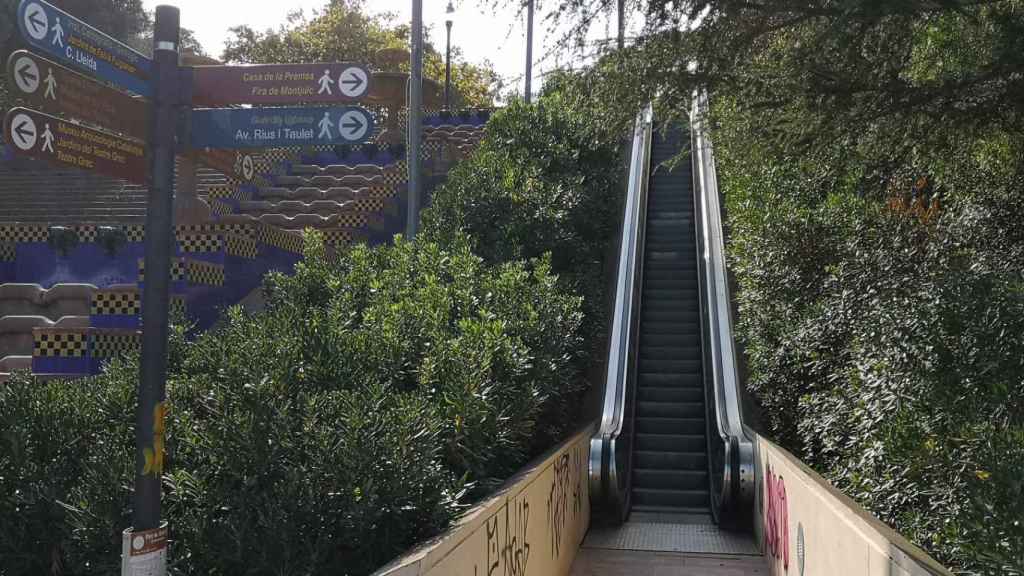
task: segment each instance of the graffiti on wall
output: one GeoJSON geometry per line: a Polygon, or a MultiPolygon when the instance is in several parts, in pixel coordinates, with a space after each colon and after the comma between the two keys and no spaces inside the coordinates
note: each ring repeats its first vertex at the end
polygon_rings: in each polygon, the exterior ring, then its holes
{"type": "MultiPolygon", "coordinates": [[[[486,522],[486,576],[525,576],[530,554],[530,545],[527,539],[530,511],[529,501],[517,499],[510,502],[486,522]]],[[[478,566],[473,572],[479,574],[478,566]]]]}
{"type": "Polygon", "coordinates": [[[559,558],[562,548],[562,541],[569,521],[575,523],[582,511],[582,472],[586,456],[586,452],[578,445],[572,450],[565,452],[556,459],[553,466],[553,478],[547,502],[547,516],[549,524],[551,553],[552,558],[559,558]]]}
{"type": "Polygon", "coordinates": [[[765,467],[765,482],[764,535],[765,544],[767,553],[776,559],[782,559],[784,569],[788,572],[789,562],[788,505],[784,480],[781,475],[777,476],[773,473],[770,464],[765,467]]]}

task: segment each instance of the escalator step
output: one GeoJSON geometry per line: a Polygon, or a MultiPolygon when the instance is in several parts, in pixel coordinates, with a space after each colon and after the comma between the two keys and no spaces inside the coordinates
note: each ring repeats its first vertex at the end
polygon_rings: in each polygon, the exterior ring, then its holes
{"type": "Polygon", "coordinates": [[[650,373],[641,372],[638,377],[638,383],[639,387],[650,386],[662,388],[671,387],[695,388],[699,390],[703,390],[703,382],[700,372],[682,374],[650,373]]]}
{"type": "Polygon", "coordinates": [[[662,259],[648,260],[645,264],[645,269],[650,271],[667,270],[677,271],[680,273],[695,275],[696,269],[696,262],[695,258],[688,258],[675,260],[662,259]]]}
{"type": "Polygon", "coordinates": [[[708,447],[703,433],[698,435],[694,434],[688,435],[658,434],[637,434],[635,439],[637,451],[680,452],[704,452],[708,447]]]}
{"type": "Polygon", "coordinates": [[[696,322],[657,322],[652,320],[644,322],[641,328],[641,334],[699,334],[699,328],[696,322]]]}
{"type": "Polygon", "coordinates": [[[696,301],[698,296],[697,290],[689,289],[670,289],[644,288],[643,293],[644,305],[651,301],[658,301],[663,298],[668,299],[690,301],[696,301]]]}
{"type": "Polygon", "coordinates": [[[689,360],[702,360],[700,348],[696,346],[644,346],[639,349],[640,357],[646,359],[689,360]]]}
{"type": "Polygon", "coordinates": [[[707,471],[693,470],[675,470],[653,469],[633,468],[633,490],[646,488],[673,490],[708,490],[708,482],[707,471]]]}
{"type": "Polygon", "coordinates": [[[705,451],[695,452],[649,451],[635,451],[633,466],[643,469],[672,469],[707,470],[707,459],[705,451]]]}
{"type": "Polygon", "coordinates": [[[702,360],[700,356],[686,359],[681,357],[667,358],[641,358],[639,362],[639,372],[642,374],[669,374],[673,375],[692,374],[698,374],[702,366],[702,360]]]}
{"type": "Polygon", "coordinates": [[[683,273],[674,271],[655,270],[653,271],[645,271],[645,277],[644,284],[645,288],[654,289],[697,289],[697,283],[696,278],[687,275],[683,273]],[[659,277],[663,271],[675,276],[647,278],[653,273],[658,273],[659,277]]]}
{"type": "Polygon", "coordinates": [[[644,402],[640,401],[638,407],[637,416],[640,418],[657,417],[676,418],[703,418],[704,414],[704,406],[702,402],[686,403],[644,402]]]}
{"type": "Polygon", "coordinates": [[[678,298],[674,299],[662,298],[653,298],[649,299],[645,297],[642,304],[644,310],[657,311],[690,311],[698,308],[698,303],[696,299],[686,299],[678,298]]]}
{"type": "Polygon", "coordinates": [[[686,403],[690,402],[703,404],[704,398],[704,392],[703,388],[697,387],[660,387],[652,386],[646,387],[640,386],[637,391],[639,402],[655,402],[686,403]]]}
{"type": "Polygon", "coordinates": [[[659,309],[643,309],[642,318],[646,321],[665,323],[673,323],[675,322],[696,324],[699,320],[699,314],[693,305],[671,310],[659,309]]]}
{"type": "Polygon", "coordinates": [[[700,434],[705,431],[705,423],[703,418],[678,418],[642,417],[636,419],[636,430],[638,434],[652,434],[681,435],[700,434]]]}
{"type": "Polygon", "coordinates": [[[688,334],[661,334],[653,333],[651,334],[642,334],[640,344],[641,348],[648,346],[660,347],[667,346],[699,346],[700,342],[700,337],[698,333],[688,334]]]}
{"type": "Polygon", "coordinates": [[[709,494],[707,490],[671,490],[644,488],[633,488],[632,493],[632,501],[634,505],[645,506],[664,506],[694,508],[706,508],[709,504],[709,494]]]}

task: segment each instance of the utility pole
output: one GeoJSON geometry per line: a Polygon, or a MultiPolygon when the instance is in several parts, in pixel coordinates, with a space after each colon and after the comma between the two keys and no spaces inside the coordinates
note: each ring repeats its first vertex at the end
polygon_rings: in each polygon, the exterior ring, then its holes
{"type": "Polygon", "coordinates": [[[624,47],[625,15],[625,0],[618,0],[618,19],[617,26],[618,24],[617,37],[617,48],[621,51],[624,47]]]}
{"type": "Polygon", "coordinates": [[[534,0],[528,0],[527,11],[527,35],[526,58],[525,81],[525,99],[526,103],[530,103],[532,98],[532,55],[533,33],[534,9],[534,0]]]}
{"type": "Polygon", "coordinates": [[[422,0],[412,0],[411,58],[409,90],[407,99],[408,111],[407,129],[408,133],[408,192],[406,238],[411,241],[417,232],[419,205],[421,190],[421,159],[422,103],[422,0]]]}
{"type": "Polygon", "coordinates": [[[451,33],[453,22],[454,7],[451,1],[449,1],[446,10],[446,19],[445,23],[447,32],[446,37],[446,57],[445,61],[446,65],[445,72],[445,110],[451,110],[451,33]]]}
{"type": "Polygon", "coordinates": [[[180,12],[175,6],[159,5],[154,14],[152,101],[150,116],[150,176],[146,220],[145,259],[146,276],[143,291],[140,379],[136,417],[136,457],[134,502],[131,529],[125,531],[122,544],[122,575],[134,574],[144,564],[154,576],[164,576],[166,572],[167,525],[161,522],[161,483],[163,474],[169,291],[173,234],[175,137],[178,107],[180,12]]]}

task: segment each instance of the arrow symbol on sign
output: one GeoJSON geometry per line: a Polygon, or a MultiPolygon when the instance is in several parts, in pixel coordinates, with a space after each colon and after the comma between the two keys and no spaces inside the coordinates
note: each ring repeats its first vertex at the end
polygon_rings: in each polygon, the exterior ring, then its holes
{"type": "Polygon", "coordinates": [[[45,20],[38,19],[41,10],[37,5],[33,5],[33,8],[35,8],[34,12],[29,13],[27,18],[30,23],[36,28],[35,32],[38,33],[45,30],[47,24],[45,20]]]}
{"type": "Polygon", "coordinates": [[[32,67],[30,63],[25,63],[18,69],[18,73],[26,84],[31,84],[35,83],[38,79],[37,75],[32,73],[32,67]]]}
{"type": "Polygon", "coordinates": [[[34,130],[24,128],[27,125],[32,125],[28,120],[23,121],[14,128],[14,133],[19,136],[23,143],[27,143],[31,141],[30,138],[34,138],[35,134],[34,130]]]}
{"type": "Polygon", "coordinates": [[[342,81],[345,86],[350,88],[357,89],[363,85],[364,81],[359,75],[356,75],[342,81]]]}
{"type": "Polygon", "coordinates": [[[365,128],[365,122],[360,121],[358,118],[353,118],[352,121],[349,121],[342,124],[343,128],[350,132],[357,132],[365,128]]]}

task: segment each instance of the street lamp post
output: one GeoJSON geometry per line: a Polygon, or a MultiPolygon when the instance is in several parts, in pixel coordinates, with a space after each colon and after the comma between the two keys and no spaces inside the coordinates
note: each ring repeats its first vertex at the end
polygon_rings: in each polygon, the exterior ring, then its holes
{"type": "Polygon", "coordinates": [[[453,23],[453,15],[455,11],[452,2],[449,0],[446,10],[446,18],[445,22],[447,34],[446,43],[446,54],[445,85],[445,109],[450,111],[451,107],[451,31],[453,23]]]}
{"type": "Polygon", "coordinates": [[[423,60],[422,23],[422,0],[412,0],[411,48],[410,75],[407,97],[408,114],[407,129],[408,145],[407,149],[408,191],[406,233],[406,239],[411,240],[415,237],[418,223],[419,203],[421,195],[421,159],[420,155],[422,128],[422,66],[423,60]]]}
{"type": "Polygon", "coordinates": [[[532,53],[533,31],[534,9],[534,0],[527,0],[527,35],[526,58],[525,83],[525,103],[531,103],[532,81],[532,53]]]}

